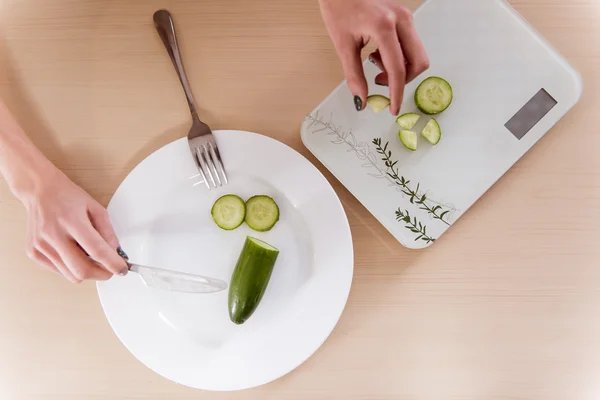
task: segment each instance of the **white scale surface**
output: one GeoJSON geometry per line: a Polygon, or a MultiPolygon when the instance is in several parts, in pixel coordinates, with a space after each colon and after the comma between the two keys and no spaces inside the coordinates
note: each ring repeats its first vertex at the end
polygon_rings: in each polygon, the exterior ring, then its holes
{"type": "MultiPolygon", "coordinates": [[[[423,239],[437,239],[578,102],[582,91],[582,82],[578,73],[508,4],[501,0],[428,0],[415,13],[415,24],[429,56],[432,67],[406,87],[401,113],[418,111],[414,103],[414,92],[418,84],[427,76],[440,76],[449,81],[454,90],[454,101],[448,109],[435,117],[441,126],[443,134],[439,144],[433,147],[419,135],[419,148],[414,152],[405,149],[398,140],[395,118],[387,109],[377,115],[368,107],[358,113],[354,108],[351,94],[345,81],[307,116],[301,127],[302,139],[306,146],[405,247],[422,248],[434,243],[423,239]],[[520,140],[504,125],[543,89],[549,94],[545,99],[556,103],[520,140]],[[388,142],[393,161],[397,161],[398,174],[411,182],[404,187],[388,175],[389,170],[372,142],[376,137],[388,142]],[[442,220],[435,218],[420,205],[409,202],[411,197],[401,192],[418,188],[418,196],[426,195],[425,205],[439,216],[446,210],[442,220]],[[411,224],[397,220],[397,210],[411,215],[411,224]],[[416,222],[416,230],[426,227],[425,236],[406,228],[416,222]]],[[[389,95],[388,88],[374,85],[374,78],[381,70],[366,60],[364,66],[369,86],[369,94],[389,95]]],[[[414,130],[419,133],[429,116],[423,115],[414,130]]],[[[532,101],[529,110],[534,113],[543,105],[532,101]]],[[[517,124],[528,124],[525,115],[517,124]]]]}

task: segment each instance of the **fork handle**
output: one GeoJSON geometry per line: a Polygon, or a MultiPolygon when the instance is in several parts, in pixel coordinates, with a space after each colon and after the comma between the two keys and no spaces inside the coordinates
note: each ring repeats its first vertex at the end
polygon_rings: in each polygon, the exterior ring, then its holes
{"type": "Polygon", "coordinates": [[[183,88],[188,104],[191,113],[194,120],[198,120],[198,115],[196,109],[195,103],[189,83],[187,79],[181,58],[176,37],[173,21],[170,13],[166,10],[159,10],[154,13],[153,18],[156,29],[165,46],[166,49],[171,59],[183,88]]]}

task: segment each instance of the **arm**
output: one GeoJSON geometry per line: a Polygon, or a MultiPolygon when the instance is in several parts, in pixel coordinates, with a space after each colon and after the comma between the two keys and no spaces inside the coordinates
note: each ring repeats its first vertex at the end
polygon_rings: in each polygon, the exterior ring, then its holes
{"type": "Polygon", "coordinates": [[[375,83],[390,87],[390,111],[397,116],[403,98],[404,86],[430,67],[428,57],[415,29],[411,12],[396,1],[392,0],[319,0],[323,18],[334,45],[340,57],[349,88],[354,96],[354,102],[358,112],[364,108],[368,89],[362,66],[361,49],[373,40],[378,49],[369,58],[383,71],[375,79],[375,83]]]}
{"type": "Polygon", "coordinates": [[[40,264],[76,283],[86,279],[105,280],[114,274],[127,270],[125,261],[116,254],[118,242],[113,230],[106,210],[51,163],[28,138],[0,98],[0,172],[5,178],[12,192],[24,205],[28,214],[28,256],[40,264]],[[91,261],[85,253],[89,254],[97,263],[91,261]]]}

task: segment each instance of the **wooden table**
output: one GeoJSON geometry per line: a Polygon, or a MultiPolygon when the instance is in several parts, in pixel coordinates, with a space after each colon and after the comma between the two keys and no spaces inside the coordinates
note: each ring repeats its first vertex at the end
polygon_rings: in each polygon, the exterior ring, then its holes
{"type": "MultiPolygon", "coordinates": [[[[0,94],[47,156],[105,205],[122,179],[139,161],[161,146],[187,133],[188,111],[177,78],[151,23],[152,12],[165,5],[174,13],[186,66],[204,118],[214,128],[244,129],[272,136],[295,148],[317,164],[333,184],[348,213],[355,244],[355,278],[346,312],[328,342],[308,361],[291,374],[263,388],[230,394],[217,394],[188,389],[161,378],[139,363],[115,337],[102,313],[93,282],[76,286],[38,268],[24,256],[26,215],[4,183],[0,183],[0,398],[4,400],[219,399],[447,399],[562,399],[600,399],[600,211],[600,95],[600,3],[596,0],[515,0],[510,2],[582,73],[586,89],[581,102],[432,248],[417,252],[406,250],[303,148],[299,136],[300,120],[343,79],[339,62],[320,19],[316,0],[209,1],[107,0],[0,0],[0,94]]],[[[420,1],[410,0],[406,4],[414,10],[420,1]]]]}

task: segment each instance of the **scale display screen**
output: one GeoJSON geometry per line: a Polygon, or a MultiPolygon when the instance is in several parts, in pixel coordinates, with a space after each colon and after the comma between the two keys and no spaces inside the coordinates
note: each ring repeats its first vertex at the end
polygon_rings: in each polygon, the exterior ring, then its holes
{"type": "Polygon", "coordinates": [[[546,90],[542,88],[504,125],[517,139],[521,139],[558,103],[546,90]]]}

